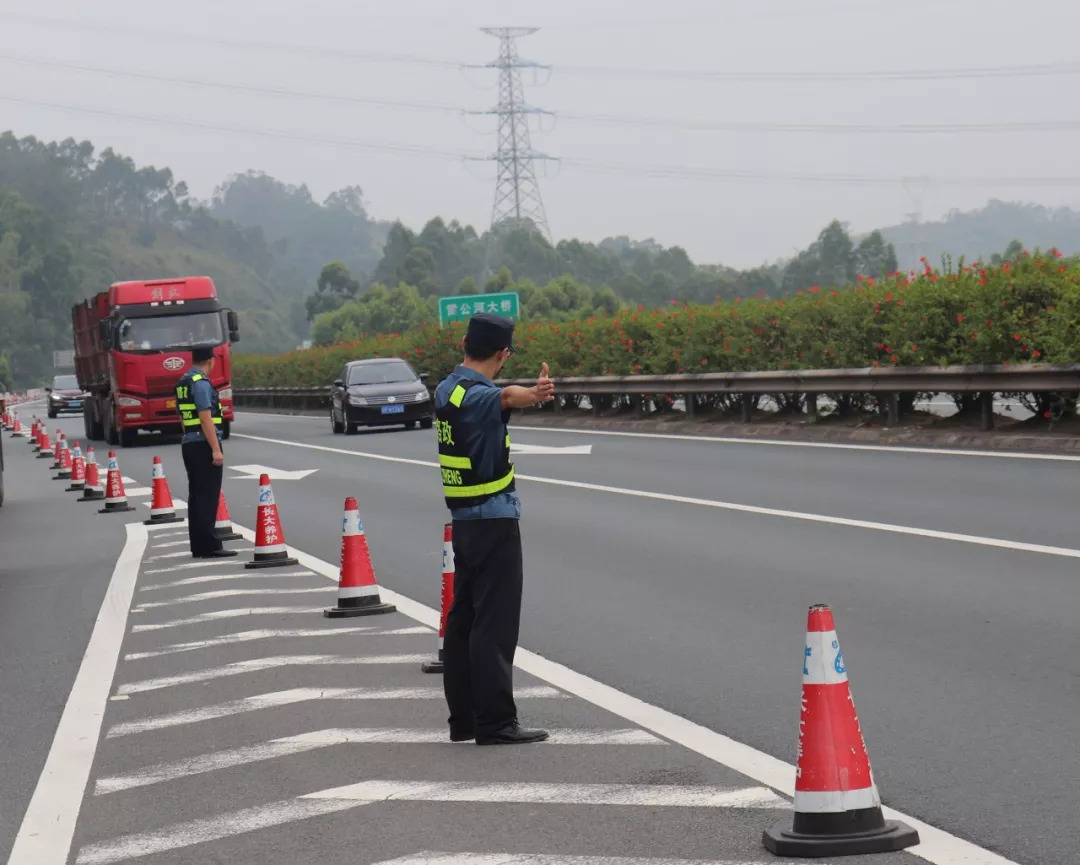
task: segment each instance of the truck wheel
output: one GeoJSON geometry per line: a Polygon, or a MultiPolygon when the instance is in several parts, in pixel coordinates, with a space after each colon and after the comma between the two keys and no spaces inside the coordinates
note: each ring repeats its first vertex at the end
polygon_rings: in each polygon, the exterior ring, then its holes
{"type": "Polygon", "coordinates": [[[107,414],[103,420],[103,437],[107,444],[114,447],[120,444],[120,439],[119,432],[115,423],[115,410],[109,409],[107,414]]]}
{"type": "Polygon", "coordinates": [[[221,426],[222,439],[226,440],[230,438],[231,430],[231,421],[223,419],[221,426]]]}

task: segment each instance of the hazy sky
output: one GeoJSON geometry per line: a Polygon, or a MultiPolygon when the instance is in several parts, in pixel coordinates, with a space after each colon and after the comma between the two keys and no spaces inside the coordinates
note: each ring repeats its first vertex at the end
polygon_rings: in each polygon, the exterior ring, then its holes
{"type": "Polygon", "coordinates": [[[489,154],[495,146],[494,119],[458,114],[495,104],[497,72],[455,66],[492,60],[499,46],[478,27],[520,25],[543,28],[520,43],[521,57],[554,66],[536,85],[525,75],[528,102],[565,115],[534,133],[533,148],[566,161],[538,171],[553,236],[596,240],[619,233],[684,246],[697,261],[746,266],[789,255],[836,216],[860,231],[902,220],[920,204],[926,218],[983,205],[991,197],[1056,205],[1080,202],[1079,130],[919,134],[693,129],[723,123],[895,126],[1080,122],[1074,96],[1080,75],[1080,3],[1070,0],[893,0],[555,0],[527,3],[516,0],[283,0],[169,3],[152,0],[51,1],[0,0],[0,128],[49,139],[74,137],[112,146],[143,164],[168,165],[203,199],[230,173],[258,168],[288,183],[307,183],[318,199],[346,184],[362,186],[372,214],[418,227],[435,214],[487,227],[492,207],[494,165],[463,162],[460,154],[489,154]],[[1072,63],[1072,74],[869,80],[860,73],[1030,66],[1072,63]],[[881,178],[930,177],[929,184],[862,185],[783,179],[790,174],[881,178]],[[958,179],[1073,178],[1073,182],[1036,186],[953,183],[958,179]],[[406,153],[319,144],[327,141],[406,146],[435,152],[406,153]],[[250,92],[249,87],[299,90],[343,99],[293,98],[250,92]],[[233,84],[231,89],[149,80],[146,75],[233,84]],[[631,74],[660,70],[759,76],[759,81],[732,76],[631,74]],[[611,117],[674,121],[674,126],[602,122],[611,117]],[[760,81],[761,74],[792,73],[787,81],[760,81]],[[137,75],[104,75],[84,67],[117,69],[137,75]],[[402,62],[372,61],[371,54],[398,56],[402,62]],[[757,175],[737,180],[722,175],[732,171],[757,175]]]}

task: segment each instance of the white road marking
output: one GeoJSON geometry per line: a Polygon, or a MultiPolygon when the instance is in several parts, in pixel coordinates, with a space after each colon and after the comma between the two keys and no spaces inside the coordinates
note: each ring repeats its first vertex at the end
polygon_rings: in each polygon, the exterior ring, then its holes
{"type": "Polygon", "coordinates": [[[771,859],[766,862],[758,860],[700,860],[623,857],[580,856],[516,853],[443,853],[431,851],[422,851],[417,853],[390,860],[384,860],[373,865],[795,865],[778,859],[771,859]]]}
{"type": "Polygon", "coordinates": [[[181,541],[176,541],[172,542],[151,544],[151,549],[160,549],[185,546],[188,546],[190,542],[186,539],[181,541]]]}
{"type": "MultiPolygon", "coordinates": [[[[155,555],[148,558],[146,562],[154,562],[162,560],[189,557],[191,555],[190,551],[185,550],[183,551],[168,553],[163,553],[159,555],[155,555]]],[[[181,541],[180,543],[174,544],[173,546],[188,545],[181,541]]]]}
{"type": "Polygon", "coordinates": [[[228,466],[232,471],[239,472],[240,475],[229,479],[252,480],[258,480],[261,474],[267,474],[270,480],[301,480],[315,473],[318,469],[290,471],[254,464],[250,465],[228,466]]]}
{"type": "MultiPolygon", "coordinates": [[[[517,480],[679,504],[684,504],[758,515],[784,518],[815,523],[862,529],[962,543],[1069,558],[1080,558],[1080,550],[958,533],[794,511],[729,502],[559,479],[517,474],[517,480]]],[[[311,449],[367,459],[433,468],[438,468],[438,464],[434,462],[261,437],[237,434],[238,437],[272,444],[311,449]]]]}
{"type": "Polygon", "coordinates": [[[880,445],[847,443],[778,440],[765,438],[701,436],[695,435],[593,430],[516,424],[509,429],[533,432],[548,432],[581,435],[602,436],[709,443],[846,450],[894,453],[905,455],[934,455],[1067,462],[1080,462],[1080,456],[1065,454],[1046,454],[1027,452],[1000,451],[880,445]]]}
{"type": "MultiPolygon", "coordinates": [[[[586,701],[790,797],[794,795],[795,766],[657,706],[639,699],[523,648],[519,647],[515,655],[515,666],[549,684],[586,701]]],[[[921,844],[905,851],[937,865],[1018,865],[1012,861],[902,812],[883,806],[883,812],[888,819],[904,821],[918,830],[921,844]]],[[[399,612],[432,628],[439,628],[440,615],[438,611],[379,584],[381,598],[397,606],[399,612]]],[[[339,578],[339,567],[302,551],[291,550],[301,564],[336,582],[339,578]]],[[[254,532],[237,525],[236,531],[249,539],[254,539],[254,532]]]]}
{"type": "MultiPolygon", "coordinates": [[[[180,500],[174,499],[173,504],[174,510],[183,510],[188,508],[187,503],[180,500]]],[[[152,502],[141,502],[143,506],[148,508],[152,507],[152,502]]],[[[179,523],[170,523],[167,525],[175,525],[179,523]]]]}
{"type": "Polygon", "coordinates": [[[138,609],[145,610],[194,603],[230,597],[249,596],[264,596],[271,595],[275,596],[301,594],[324,593],[336,591],[335,587],[321,586],[308,588],[265,588],[243,589],[225,589],[200,593],[167,601],[145,602],[139,604],[138,609]]]}
{"type": "MultiPolygon", "coordinates": [[[[168,531],[156,533],[154,538],[179,537],[187,538],[189,536],[187,530],[183,530],[181,531],[168,531]]],[[[172,526],[177,524],[165,524],[172,526]]],[[[164,545],[155,545],[159,547],[164,545]]],[[[176,503],[174,499],[174,506],[176,503]]]]}
{"type": "MultiPolygon", "coordinates": [[[[99,778],[93,794],[101,795],[158,784],[163,782],[279,758],[330,747],[363,744],[443,744],[454,747],[471,746],[473,742],[451,743],[446,729],[402,729],[398,728],[366,729],[323,729],[321,730],[151,766],[126,774],[99,778]]],[[[640,729],[606,730],[580,730],[566,729],[554,731],[545,745],[667,745],[663,741],[640,729]]],[[[344,798],[366,798],[363,794],[344,798]]],[[[517,785],[526,789],[535,785],[517,785]]],[[[461,801],[487,801],[466,799],[461,801]]]]}
{"type": "MultiPolygon", "coordinates": [[[[167,588],[172,588],[221,581],[228,581],[244,579],[279,578],[313,577],[317,575],[307,570],[302,571],[271,572],[253,573],[249,571],[193,577],[165,583],[160,583],[139,587],[138,591],[143,592],[167,588]]],[[[275,591],[275,589],[268,587],[267,591],[275,591]]]]}
{"type": "Polygon", "coordinates": [[[16,837],[8,865],[64,865],[67,861],[71,842],[97,745],[103,718],[125,631],[128,611],[147,539],[145,526],[128,523],[126,527],[126,541],[115,567],[85,652],[31,800],[16,837]]]}
{"type": "MultiPolygon", "coordinates": [[[[124,836],[114,840],[89,845],[82,848],[76,860],[76,865],[103,865],[187,847],[358,807],[366,803],[342,800],[293,799],[184,823],[156,831],[124,836]]],[[[41,861],[35,865],[52,865],[41,861]]]]}
{"type": "Polygon", "coordinates": [[[290,666],[406,664],[418,664],[428,659],[429,655],[413,654],[349,657],[330,655],[306,655],[265,657],[230,664],[219,667],[195,671],[171,676],[154,678],[123,684],[117,689],[117,693],[129,695],[186,684],[204,682],[226,677],[290,666]]]}
{"type": "Polygon", "coordinates": [[[152,490],[148,487],[134,486],[136,487],[125,488],[125,493],[128,498],[137,497],[148,497],[152,495],[152,490]]]}
{"type": "Polygon", "coordinates": [[[269,639],[316,637],[332,637],[345,634],[363,634],[384,636],[399,635],[430,635],[433,631],[422,626],[391,629],[380,629],[367,627],[306,629],[255,630],[221,636],[207,640],[175,644],[156,650],[125,654],[125,660],[132,661],[220,646],[269,639]]]}
{"type": "MultiPolygon", "coordinates": [[[[161,729],[201,722],[259,710],[319,700],[445,700],[444,690],[440,687],[386,688],[300,688],[243,698],[225,703],[116,724],[108,732],[106,738],[116,738],[161,729]]],[[[531,686],[514,690],[514,699],[568,699],[568,696],[549,686],[531,686]]]]}
{"type": "Polygon", "coordinates": [[[591,455],[592,445],[578,445],[562,447],[552,446],[529,445],[516,442],[511,443],[511,453],[523,455],[591,455]]]}
{"type": "Polygon", "coordinates": [[[186,618],[157,623],[145,624],[137,624],[132,627],[132,633],[146,632],[253,615],[305,615],[322,614],[323,608],[319,607],[298,607],[277,606],[271,607],[228,609],[213,611],[186,618]]]}
{"type": "Polygon", "coordinates": [[[174,565],[163,568],[151,569],[143,571],[143,575],[149,575],[209,567],[222,567],[222,562],[218,559],[192,562],[179,565],[174,565]]]}

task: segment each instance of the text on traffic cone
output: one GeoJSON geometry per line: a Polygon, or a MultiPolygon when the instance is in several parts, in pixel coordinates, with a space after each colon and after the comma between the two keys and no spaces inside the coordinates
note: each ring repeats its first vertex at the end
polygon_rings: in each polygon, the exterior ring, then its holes
{"type": "Polygon", "coordinates": [[[181,518],[176,515],[162,460],[156,455],[153,459],[152,490],[150,517],[145,523],[150,524],[180,522],[181,518]]]}
{"type": "Polygon", "coordinates": [[[82,453],[80,442],[76,441],[72,452],[70,477],[71,483],[66,491],[80,491],[85,488],[86,470],[85,458],[82,453]]]}
{"type": "Polygon", "coordinates": [[[255,549],[252,561],[245,564],[247,569],[284,566],[297,564],[297,559],[289,557],[284,534],[268,474],[264,473],[260,475],[255,549]]]}
{"type": "Polygon", "coordinates": [[[112,513],[130,511],[134,510],[127,501],[123,482],[115,452],[110,450],[108,454],[104,507],[98,513],[112,513]]]}

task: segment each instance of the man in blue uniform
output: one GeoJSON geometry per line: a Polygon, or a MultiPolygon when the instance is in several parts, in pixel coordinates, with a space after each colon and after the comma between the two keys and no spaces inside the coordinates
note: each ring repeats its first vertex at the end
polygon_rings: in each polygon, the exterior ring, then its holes
{"type": "Polygon", "coordinates": [[[507,424],[512,410],[554,400],[554,388],[545,362],[535,387],[497,387],[492,382],[513,352],[513,321],[490,313],[479,313],[471,318],[464,341],[465,359],[436,389],[436,423],[444,496],[452,517],[455,572],[453,603],[447,617],[444,638],[444,687],[449,708],[450,739],[458,742],[475,738],[477,745],[532,743],[548,739],[548,732],[520,727],[512,688],[512,666],[518,640],[523,579],[522,552],[519,528],[520,502],[516,493],[507,424]]]}
{"type": "Polygon", "coordinates": [[[216,515],[222,482],[224,460],[221,444],[222,411],[218,396],[210,381],[210,375],[214,362],[213,347],[197,347],[192,350],[193,365],[176,384],[177,407],[183,428],[182,454],[188,480],[188,528],[191,553],[196,558],[223,558],[237,555],[236,551],[225,550],[215,531],[216,515]]]}

